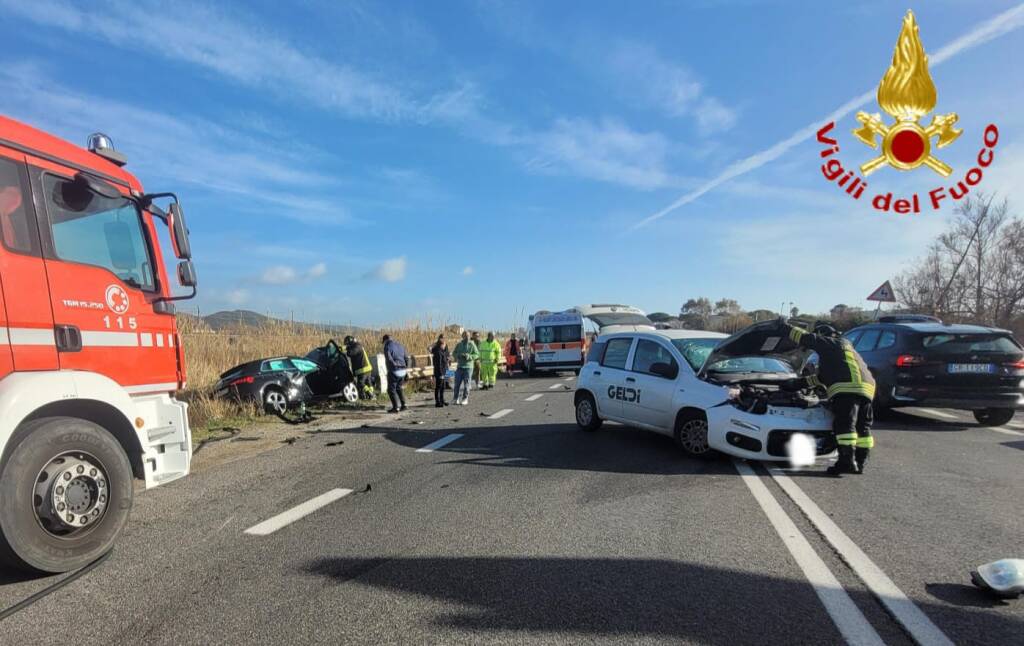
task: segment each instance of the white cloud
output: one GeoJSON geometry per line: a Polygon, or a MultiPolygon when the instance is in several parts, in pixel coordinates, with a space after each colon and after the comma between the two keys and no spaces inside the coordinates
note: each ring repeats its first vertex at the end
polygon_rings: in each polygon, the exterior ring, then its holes
{"type": "Polygon", "coordinates": [[[363,276],[366,278],[394,283],[402,280],[406,277],[407,263],[406,257],[400,257],[386,260],[363,276]]]}
{"type": "Polygon", "coordinates": [[[228,291],[225,295],[225,299],[230,305],[237,306],[244,304],[249,300],[249,292],[244,289],[235,289],[228,291]]]}
{"type": "Polygon", "coordinates": [[[462,87],[418,100],[394,84],[379,79],[354,65],[336,64],[302,49],[240,12],[229,12],[213,6],[177,4],[172,8],[153,1],[125,2],[110,0],[90,4],[91,11],[61,0],[34,0],[28,3],[17,0],[0,0],[0,6],[8,16],[19,15],[38,24],[98,39],[109,45],[131,49],[200,67],[245,86],[268,91],[283,99],[308,104],[354,117],[382,119],[419,119],[448,118],[465,110],[465,103],[473,98],[462,87]],[[146,38],[126,38],[125,34],[145,34],[146,38]]]}
{"type": "Polygon", "coordinates": [[[473,266],[467,266],[465,267],[464,267],[461,273],[465,276],[469,276],[473,274],[474,274],[475,270],[473,266]]]}
{"type": "Polygon", "coordinates": [[[704,86],[687,66],[664,59],[652,46],[624,40],[610,50],[607,61],[608,69],[611,73],[622,94],[635,103],[654,108],[672,117],[695,117],[698,133],[708,135],[730,129],[736,122],[736,110],[727,106],[720,100],[706,94],[704,86]]]}
{"type": "Polygon", "coordinates": [[[307,278],[312,279],[318,278],[324,276],[327,272],[327,268],[326,263],[320,262],[310,267],[306,274],[307,278]]]}
{"type": "MultiPolygon", "coordinates": [[[[794,147],[813,136],[821,126],[829,122],[838,120],[875,97],[877,91],[873,88],[842,105],[830,114],[798,130],[787,138],[770,147],[731,164],[721,173],[659,211],[641,220],[633,226],[634,230],[659,219],[733,179],[746,174],[780,157],[794,147]]],[[[963,52],[1024,26],[1024,3],[975,26],[969,31],[938,50],[929,57],[929,65],[933,67],[963,52]]]]}
{"type": "Polygon", "coordinates": [[[672,179],[663,166],[669,147],[668,141],[659,133],[644,133],[635,131],[619,121],[608,118],[596,123],[585,119],[563,119],[557,120],[549,131],[534,134],[531,138],[537,153],[528,164],[528,168],[537,172],[566,173],[597,180],[643,189],[652,189],[670,184],[672,179]]]}
{"type": "Polygon", "coordinates": [[[286,265],[276,265],[267,267],[259,277],[259,281],[264,284],[277,286],[295,284],[302,282],[311,281],[324,276],[327,272],[327,267],[325,263],[321,262],[315,264],[303,273],[290,266],[286,265]]]}
{"type": "MultiPolygon", "coordinates": [[[[178,191],[186,184],[198,189],[244,198],[241,205],[273,206],[275,214],[304,223],[329,224],[352,224],[352,219],[337,199],[334,179],[309,167],[322,153],[309,150],[298,152],[191,115],[172,115],[148,110],[111,99],[72,90],[51,79],[45,68],[29,63],[13,63],[0,67],[0,95],[4,96],[4,112],[38,127],[73,141],[81,141],[85,134],[99,130],[111,136],[119,150],[127,154],[131,172],[170,183],[178,191]],[[332,197],[317,197],[318,192],[332,197]]],[[[155,190],[167,187],[149,186],[155,190]]]]}

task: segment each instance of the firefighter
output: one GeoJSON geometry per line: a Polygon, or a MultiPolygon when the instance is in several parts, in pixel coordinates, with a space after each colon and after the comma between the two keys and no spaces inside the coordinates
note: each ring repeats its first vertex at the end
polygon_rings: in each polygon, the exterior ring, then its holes
{"type": "MultiPolygon", "coordinates": [[[[474,360],[472,372],[472,380],[476,389],[482,389],[481,361],[479,357],[474,360]]],[[[482,341],[478,331],[473,331],[470,339],[477,348],[479,350],[482,341]]]]}
{"type": "Polygon", "coordinates": [[[834,418],[833,425],[839,456],[837,462],[826,471],[830,475],[838,476],[844,473],[855,474],[862,473],[870,452],[874,445],[874,439],[871,434],[875,382],[868,367],[849,341],[841,336],[835,328],[825,323],[817,323],[812,334],[796,326],[787,325],[790,338],[800,346],[817,352],[820,361],[817,373],[791,381],[786,387],[793,389],[804,387],[825,388],[834,418]]]}
{"type": "Polygon", "coordinates": [[[497,376],[498,366],[502,353],[501,345],[496,341],[493,332],[489,332],[485,341],[481,342],[479,346],[480,364],[480,370],[482,385],[482,389],[491,389],[495,387],[497,376]]]}
{"type": "Polygon", "coordinates": [[[374,395],[372,380],[372,365],[365,350],[358,340],[351,335],[344,338],[345,353],[349,360],[352,373],[354,377],[362,399],[373,399],[374,395]]]}

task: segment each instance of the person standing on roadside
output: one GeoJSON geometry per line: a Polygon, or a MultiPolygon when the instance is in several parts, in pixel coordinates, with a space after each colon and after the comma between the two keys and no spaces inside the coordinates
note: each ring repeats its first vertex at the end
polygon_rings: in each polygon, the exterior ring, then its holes
{"type": "Polygon", "coordinates": [[[467,405],[472,375],[478,356],[478,349],[471,339],[468,332],[463,331],[460,343],[456,345],[453,355],[457,364],[454,382],[454,403],[458,405],[467,405]]]}
{"type": "Polygon", "coordinates": [[[446,384],[446,374],[451,361],[451,356],[443,334],[440,334],[436,342],[431,348],[431,353],[434,381],[434,386],[435,406],[439,408],[443,407],[447,405],[444,400],[444,396],[446,384]]]}
{"type": "MultiPolygon", "coordinates": [[[[472,374],[472,379],[477,389],[481,389],[482,385],[481,372],[481,362],[478,354],[478,358],[474,362],[472,374]]],[[[471,335],[471,340],[478,350],[478,352],[482,342],[478,331],[474,331],[471,335]]]]}
{"type": "Polygon", "coordinates": [[[507,376],[511,377],[519,357],[520,348],[518,340],[514,333],[510,338],[505,347],[506,365],[505,370],[507,376]]]}
{"type": "Polygon", "coordinates": [[[482,390],[493,389],[496,384],[498,365],[502,353],[501,346],[495,338],[493,332],[488,332],[486,340],[481,343],[479,348],[481,371],[482,390]]]}
{"type": "Polygon", "coordinates": [[[390,336],[385,334],[382,339],[383,343],[383,350],[388,378],[387,391],[392,407],[387,412],[396,413],[407,409],[402,386],[407,375],[408,357],[406,350],[399,342],[392,340],[390,336]]]}

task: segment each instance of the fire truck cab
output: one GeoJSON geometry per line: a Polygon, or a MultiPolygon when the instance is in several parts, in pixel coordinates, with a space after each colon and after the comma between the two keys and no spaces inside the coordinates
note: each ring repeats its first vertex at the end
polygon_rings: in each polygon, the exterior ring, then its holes
{"type": "Polygon", "coordinates": [[[11,119],[0,117],[0,561],[19,568],[44,572],[62,572],[82,567],[108,551],[125,525],[133,500],[133,478],[143,480],[148,489],[188,474],[191,444],[186,405],[172,396],[185,384],[185,367],[172,301],[195,295],[196,280],[186,226],[175,195],[144,193],[138,180],[124,170],[125,160],[105,135],[91,135],[87,150],[11,119]],[[174,297],[159,242],[161,234],[170,241],[170,250],[178,259],[178,282],[192,293],[174,297]]]}

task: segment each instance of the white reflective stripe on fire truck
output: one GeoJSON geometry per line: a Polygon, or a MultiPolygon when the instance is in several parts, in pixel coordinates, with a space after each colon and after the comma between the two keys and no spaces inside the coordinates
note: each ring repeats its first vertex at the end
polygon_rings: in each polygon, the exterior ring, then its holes
{"type": "Polygon", "coordinates": [[[9,342],[8,332],[6,327],[0,327],[0,344],[5,344],[9,342]]]}
{"type": "Polygon", "coordinates": [[[137,347],[139,342],[137,333],[131,332],[99,331],[91,331],[83,330],[81,333],[83,347],[137,347]]]}
{"type": "Polygon", "coordinates": [[[2,335],[4,341],[14,345],[43,346],[56,346],[53,328],[0,328],[2,335]]]}
{"type": "Polygon", "coordinates": [[[150,333],[140,333],[140,345],[143,347],[153,347],[153,335],[150,333]]]}
{"type": "Polygon", "coordinates": [[[160,392],[167,392],[176,391],[179,385],[175,382],[167,382],[169,383],[147,384],[129,386],[125,386],[124,390],[131,394],[136,394],[160,392]]]}
{"type": "Polygon", "coordinates": [[[157,334],[155,335],[156,343],[157,347],[164,347],[164,338],[163,334],[157,334]]]}

